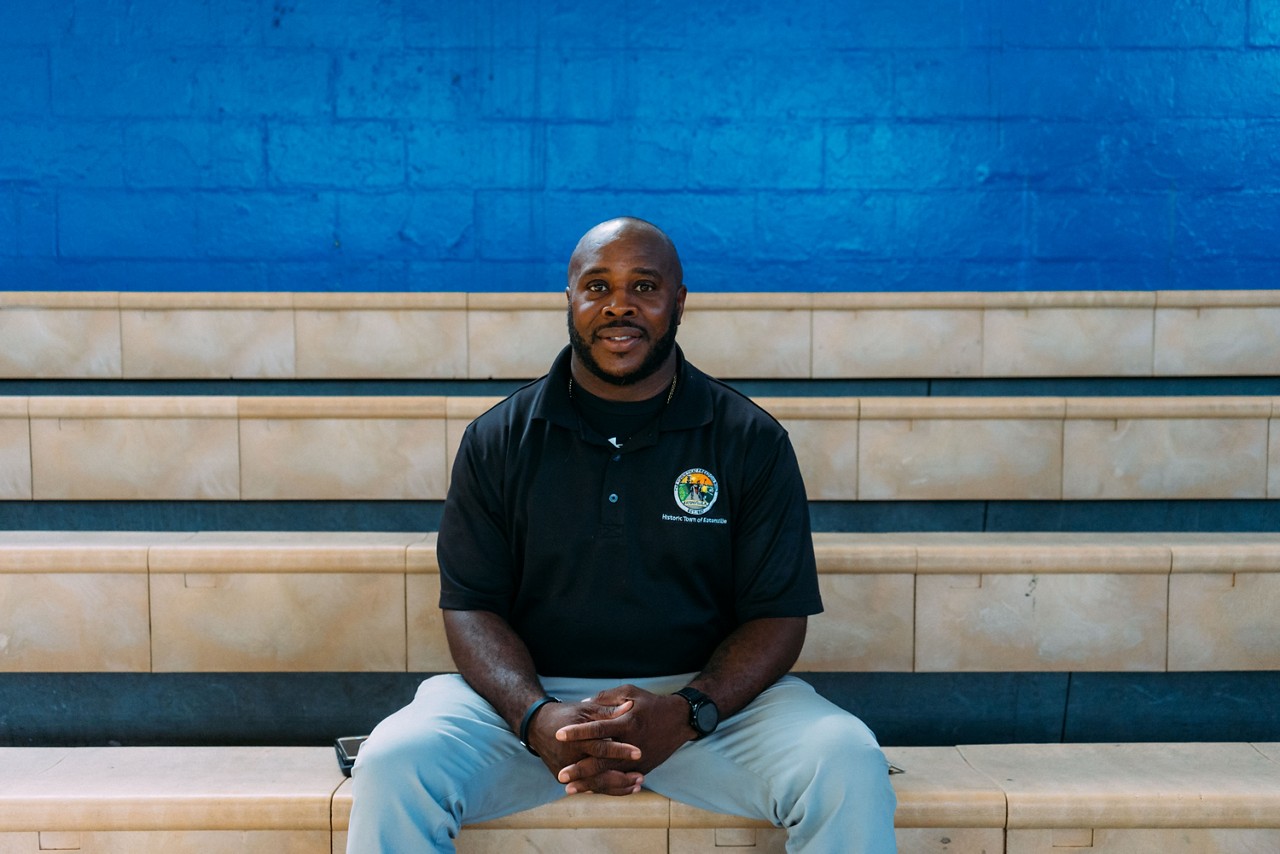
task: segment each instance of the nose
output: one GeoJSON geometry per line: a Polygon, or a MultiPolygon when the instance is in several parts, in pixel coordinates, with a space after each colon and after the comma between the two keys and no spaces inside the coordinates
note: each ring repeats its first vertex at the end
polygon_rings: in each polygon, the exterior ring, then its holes
{"type": "Polygon", "coordinates": [[[631,303],[629,294],[622,288],[611,292],[610,297],[603,309],[604,314],[613,317],[629,317],[637,314],[637,309],[631,303]]]}

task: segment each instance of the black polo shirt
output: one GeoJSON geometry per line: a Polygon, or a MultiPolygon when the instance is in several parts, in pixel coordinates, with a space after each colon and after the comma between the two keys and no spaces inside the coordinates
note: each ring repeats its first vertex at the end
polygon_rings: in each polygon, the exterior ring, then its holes
{"type": "Polygon", "coordinates": [[[506,619],[530,649],[538,673],[551,676],[638,677],[699,671],[717,646],[739,624],[756,618],[805,616],[821,612],[806,495],[789,437],[779,423],[746,397],[691,366],[680,353],[675,395],[656,420],[617,449],[583,422],[569,396],[569,348],[564,349],[544,378],[525,386],[474,421],[465,432],[455,463],[437,543],[444,609],[491,611],[506,619]]]}

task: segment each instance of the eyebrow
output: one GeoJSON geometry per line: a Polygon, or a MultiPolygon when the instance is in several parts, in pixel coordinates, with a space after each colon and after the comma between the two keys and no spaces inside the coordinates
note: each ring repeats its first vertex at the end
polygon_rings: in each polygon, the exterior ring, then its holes
{"type": "MultiPolygon", "coordinates": [[[[658,269],[643,267],[635,267],[628,272],[659,279],[663,278],[662,274],[658,269]]],[[[610,268],[599,266],[582,271],[579,276],[585,276],[602,274],[610,272],[610,268]]]]}

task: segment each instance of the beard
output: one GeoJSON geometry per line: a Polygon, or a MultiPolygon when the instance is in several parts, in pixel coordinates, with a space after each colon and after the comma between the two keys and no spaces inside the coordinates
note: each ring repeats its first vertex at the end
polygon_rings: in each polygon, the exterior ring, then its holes
{"type": "MultiPolygon", "coordinates": [[[[623,374],[615,374],[607,372],[593,356],[589,342],[579,334],[574,325],[572,309],[568,313],[568,326],[570,345],[582,364],[596,377],[612,385],[619,386],[628,386],[639,382],[653,375],[664,363],[674,348],[678,324],[672,322],[665,333],[653,342],[651,349],[639,366],[633,371],[623,374]]],[[[600,328],[639,328],[625,322],[615,322],[600,328]]]]}

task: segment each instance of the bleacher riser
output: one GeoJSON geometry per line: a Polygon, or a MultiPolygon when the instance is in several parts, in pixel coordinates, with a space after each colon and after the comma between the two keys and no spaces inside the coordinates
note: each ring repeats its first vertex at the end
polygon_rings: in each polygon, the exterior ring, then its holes
{"type": "MultiPolygon", "coordinates": [[[[1273,345],[1280,322],[1280,290],[1232,291],[1135,292],[779,293],[690,293],[679,339],[692,360],[709,373],[726,378],[846,379],[859,378],[1270,376],[1280,373],[1280,350],[1273,345]]],[[[0,377],[43,379],[304,379],[331,378],[520,379],[540,370],[566,341],[564,293],[173,293],[0,291],[0,377]]]]}
{"type": "MultiPolygon", "coordinates": [[[[1280,496],[1280,398],[1235,396],[1156,398],[759,398],[791,433],[812,500],[963,500],[1262,499],[1280,496]]],[[[0,500],[443,500],[452,458],[467,423],[497,399],[470,397],[85,397],[0,398],[0,500]]]]}
{"type": "MultiPolygon", "coordinates": [[[[797,669],[808,672],[1230,671],[1276,669],[1280,661],[1280,539],[1280,534],[818,534],[815,539],[826,612],[811,619],[811,630],[797,669]]],[[[0,670],[12,672],[439,672],[453,670],[437,606],[439,581],[433,533],[70,532],[0,532],[0,617],[9,628],[0,670]]]]}

